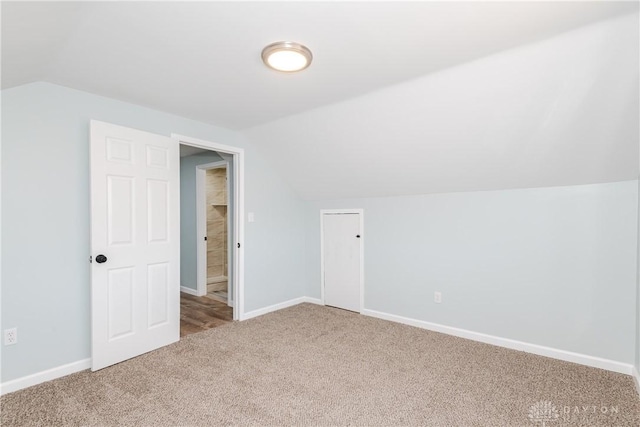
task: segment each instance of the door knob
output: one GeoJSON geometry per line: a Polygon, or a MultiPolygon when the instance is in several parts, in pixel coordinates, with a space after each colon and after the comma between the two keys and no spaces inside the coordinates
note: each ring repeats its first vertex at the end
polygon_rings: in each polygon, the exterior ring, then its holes
{"type": "Polygon", "coordinates": [[[105,255],[101,254],[97,256],[96,257],[96,262],[99,263],[103,263],[107,261],[107,257],[105,255]]]}
{"type": "Polygon", "coordinates": [[[358,238],[362,237],[358,234],[358,235],[355,236],[358,238]]]}

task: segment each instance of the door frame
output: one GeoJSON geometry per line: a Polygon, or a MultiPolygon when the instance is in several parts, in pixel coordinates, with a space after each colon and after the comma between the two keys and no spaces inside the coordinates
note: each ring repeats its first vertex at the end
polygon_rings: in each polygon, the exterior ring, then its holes
{"type": "Polygon", "coordinates": [[[191,137],[173,133],[170,136],[180,144],[187,145],[208,150],[220,152],[232,155],[234,189],[233,190],[234,197],[233,204],[234,216],[233,220],[234,226],[234,239],[233,246],[236,246],[236,254],[233,258],[233,284],[232,284],[234,300],[233,315],[234,320],[245,320],[244,303],[244,198],[245,193],[244,182],[244,149],[191,137]]]}
{"type": "Polygon", "coordinates": [[[364,303],[364,240],[365,236],[364,231],[364,209],[320,209],[320,246],[321,280],[320,286],[321,290],[321,304],[325,306],[325,280],[324,257],[324,215],[339,214],[359,214],[360,240],[360,257],[359,261],[360,271],[360,290],[359,313],[362,313],[365,308],[364,303]]]}
{"type": "MultiPolygon", "coordinates": [[[[206,179],[206,171],[214,169],[225,168],[227,179],[225,184],[228,195],[230,187],[229,178],[229,161],[223,160],[196,166],[196,210],[197,248],[196,264],[197,272],[197,296],[203,296],[207,294],[207,256],[208,242],[200,237],[207,235],[207,213],[206,192],[207,188],[206,179]]],[[[231,228],[232,221],[227,217],[227,235],[232,237],[231,228]]],[[[225,250],[229,256],[232,243],[228,238],[227,246],[225,250]]],[[[229,297],[226,305],[233,306],[233,302],[229,297]]],[[[228,262],[228,270],[233,269],[233,263],[228,262]]],[[[227,277],[233,277],[227,270],[227,277]]],[[[228,280],[228,289],[231,285],[228,280]]]]}

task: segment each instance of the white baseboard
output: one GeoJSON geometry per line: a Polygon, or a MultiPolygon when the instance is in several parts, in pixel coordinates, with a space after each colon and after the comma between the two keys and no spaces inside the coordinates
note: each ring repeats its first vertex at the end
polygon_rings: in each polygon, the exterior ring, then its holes
{"type": "Polygon", "coordinates": [[[241,320],[247,320],[259,316],[286,308],[303,303],[309,303],[322,305],[321,301],[317,298],[305,297],[299,297],[294,299],[293,299],[266,307],[248,312],[241,316],[241,320]]]}
{"type": "Polygon", "coordinates": [[[395,315],[368,309],[362,309],[361,314],[408,325],[437,332],[481,342],[497,346],[539,355],[588,366],[625,374],[632,375],[633,365],[611,360],[538,345],[509,339],[452,327],[405,317],[395,315]]]}
{"type": "Polygon", "coordinates": [[[181,286],[180,289],[180,291],[194,296],[199,296],[197,292],[197,290],[183,286],[181,286]]]}
{"type": "Polygon", "coordinates": [[[91,358],[78,361],[39,372],[23,377],[2,383],[0,386],[0,395],[6,394],[39,384],[48,381],[63,377],[74,373],[88,369],[91,367],[91,358]]]}
{"type": "Polygon", "coordinates": [[[280,303],[276,304],[266,307],[241,314],[241,320],[246,320],[286,308],[305,302],[305,297],[301,297],[293,299],[280,303]]]}
{"type": "MultiPolygon", "coordinates": [[[[633,365],[615,361],[523,342],[443,325],[395,315],[368,309],[363,309],[360,314],[420,328],[502,347],[557,359],[629,375],[633,377],[637,391],[640,397],[640,375],[633,365]]],[[[0,395],[9,393],[48,381],[59,378],[90,368],[92,359],[86,359],[53,368],[0,384],[0,395]]],[[[302,303],[309,303],[323,305],[320,299],[308,297],[300,297],[243,314],[240,320],[246,320],[302,303]]],[[[188,288],[181,288],[181,291],[195,295],[195,290],[188,288]]]]}
{"type": "Polygon", "coordinates": [[[303,297],[303,302],[319,305],[324,305],[321,299],[317,298],[307,297],[303,297]]]}

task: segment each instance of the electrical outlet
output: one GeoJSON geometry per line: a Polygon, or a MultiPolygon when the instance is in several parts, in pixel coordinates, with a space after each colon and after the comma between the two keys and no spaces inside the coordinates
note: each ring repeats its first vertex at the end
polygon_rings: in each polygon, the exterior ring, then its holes
{"type": "Polygon", "coordinates": [[[441,292],[437,291],[435,292],[434,293],[434,302],[437,303],[442,303],[442,296],[441,292]]]}
{"type": "Polygon", "coordinates": [[[18,340],[17,332],[17,328],[10,328],[12,329],[8,329],[4,330],[4,344],[6,345],[10,345],[17,344],[18,340]]]}

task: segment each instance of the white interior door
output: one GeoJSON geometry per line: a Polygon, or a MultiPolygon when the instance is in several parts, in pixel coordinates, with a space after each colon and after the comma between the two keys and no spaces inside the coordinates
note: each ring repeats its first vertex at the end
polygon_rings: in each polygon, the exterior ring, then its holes
{"type": "Polygon", "coordinates": [[[97,121],[91,121],[91,256],[92,342],[92,370],[97,370],[169,344],[179,340],[179,143],[170,138],[97,121]]]}
{"type": "Polygon", "coordinates": [[[361,244],[361,213],[324,213],[322,217],[323,223],[323,255],[324,301],[327,305],[357,312],[361,310],[361,244]]]}

